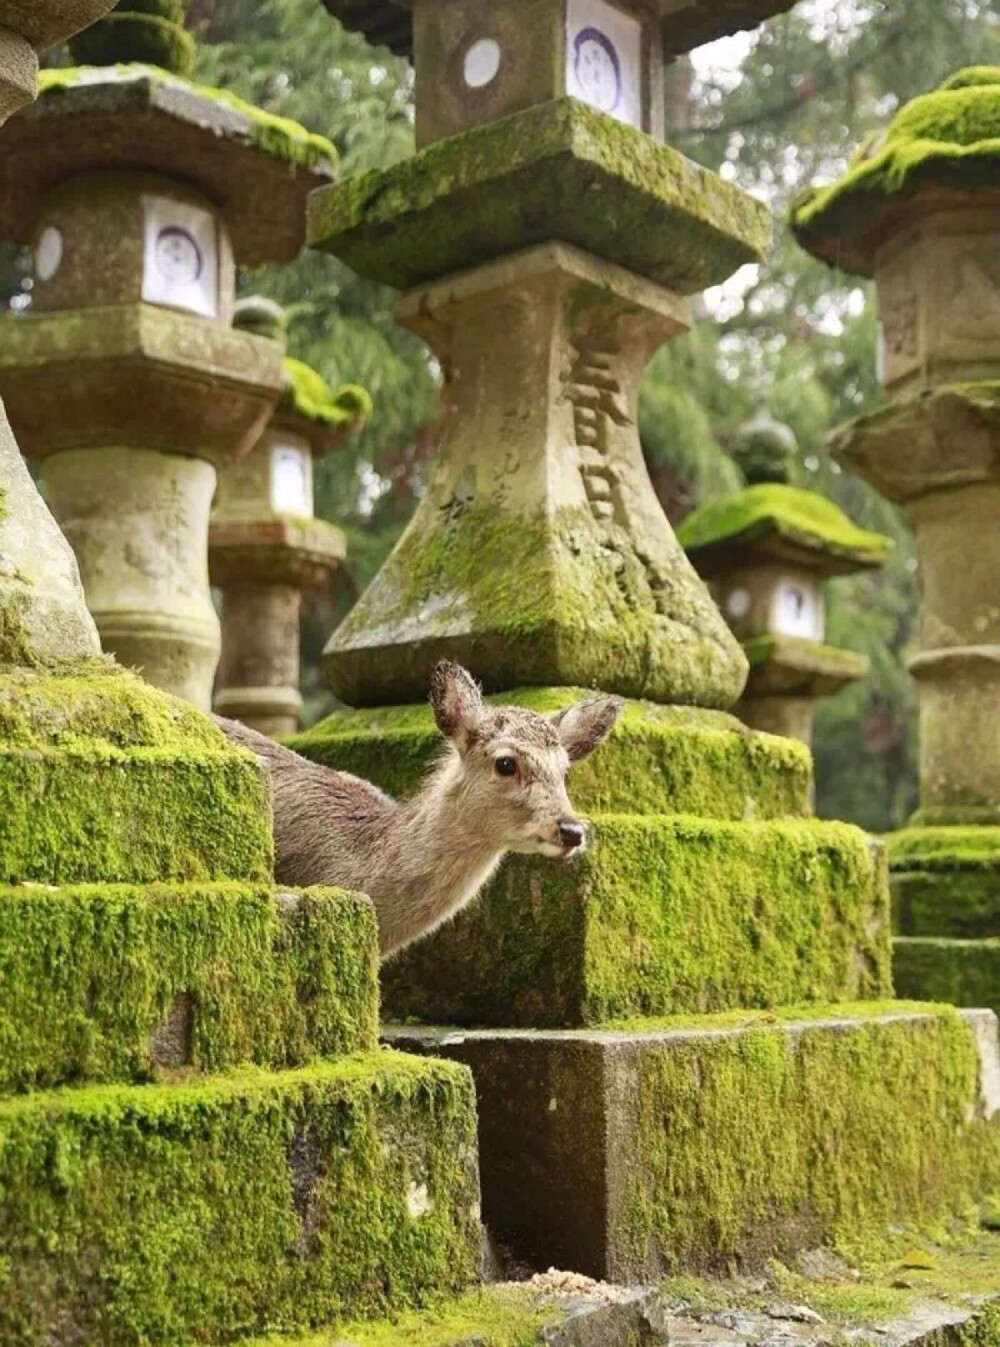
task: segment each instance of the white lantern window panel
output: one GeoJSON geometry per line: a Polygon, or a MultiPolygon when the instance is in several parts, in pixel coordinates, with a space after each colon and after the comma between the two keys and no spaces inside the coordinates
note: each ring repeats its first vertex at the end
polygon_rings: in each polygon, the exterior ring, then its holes
{"type": "Polygon", "coordinates": [[[822,600],[818,586],[796,579],[783,579],[777,584],[772,601],[771,629],[777,634],[819,641],[823,640],[824,630],[822,600]]]}
{"type": "Polygon", "coordinates": [[[42,230],[39,236],[35,254],[35,271],[37,279],[43,283],[52,279],[57,272],[63,259],[64,247],[63,235],[56,226],[49,225],[42,230]]]}
{"type": "Polygon", "coordinates": [[[604,0],[568,0],[567,21],[567,90],[568,94],[638,129],[642,129],[642,29],[640,20],[604,0]]]}
{"type": "Polygon", "coordinates": [[[312,517],[314,513],[312,467],[312,457],[308,445],[285,441],[273,446],[271,457],[271,507],[277,513],[312,517]]]}
{"type": "Polygon", "coordinates": [[[474,41],[467,50],[463,65],[463,74],[466,85],[472,89],[481,89],[491,84],[499,72],[502,60],[502,53],[499,43],[493,39],[486,38],[474,41]]]}
{"type": "Polygon", "coordinates": [[[145,196],[143,200],[145,219],[145,241],[142,298],[148,302],[186,310],[206,317],[217,318],[219,313],[219,227],[215,215],[207,209],[159,196],[145,196]]]}
{"type": "Polygon", "coordinates": [[[752,605],[752,598],[749,590],[744,587],[736,587],[730,591],[726,598],[725,605],[727,616],[737,620],[745,618],[749,615],[752,605]]]}

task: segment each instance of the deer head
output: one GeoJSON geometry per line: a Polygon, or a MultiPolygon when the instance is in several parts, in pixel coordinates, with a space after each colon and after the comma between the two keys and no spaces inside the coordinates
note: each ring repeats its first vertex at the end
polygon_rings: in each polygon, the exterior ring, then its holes
{"type": "Polygon", "coordinates": [[[433,672],[430,701],[437,724],[450,743],[450,760],[442,782],[480,838],[498,849],[568,859],[585,849],[587,826],[577,817],[567,794],[566,780],[571,764],[589,755],[609,734],[619,715],[622,701],[613,697],[599,697],[581,702],[548,716],[523,708],[486,705],[473,678],[460,665],[440,663],[433,672]]]}

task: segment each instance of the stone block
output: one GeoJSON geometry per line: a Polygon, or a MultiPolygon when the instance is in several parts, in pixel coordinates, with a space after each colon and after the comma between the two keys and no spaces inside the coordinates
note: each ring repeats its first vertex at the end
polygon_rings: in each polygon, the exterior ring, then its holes
{"type": "Polygon", "coordinates": [[[677,1014],[872,998],[890,994],[889,899],[881,850],[859,831],[846,825],[803,820],[739,823],[679,817],[596,816],[592,848],[573,864],[512,856],[477,901],[447,925],[383,966],[383,1004],[388,1017],[444,1024],[559,1026],[596,1025],[623,1016],[677,1014]]]}
{"type": "Polygon", "coordinates": [[[158,885],[141,887],[107,885],[76,888],[29,886],[0,889],[0,1094],[82,1081],[145,1081],[167,1067],[219,1072],[245,1062],[280,1068],[377,1046],[377,943],[374,915],[367,898],[330,889],[274,893],[265,885],[158,885]]]}
{"type": "Polygon", "coordinates": [[[272,844],[266,776],[252,755],[234,751],[213,723],[183,702],[156,692],[140,679],[99,658],[81,661],[42,678],[24,670],[0,671],[0,883],[147,883],[161,880],[268,879],[271,872],[272,844]]]}
{"type": "Polygon", "coordinates": [[[311,245],[332,252],[360,274],[403,289],[557,238],[687,295],[722,281],[742,264],[761,259],[769,246],[771,226],[767,208],[667,146],[577,101],[563,97],[436,143],[389,169],[369,172],[319,191],[310,198],[308,232],[311,245]]]}
{"type": "Polygon", "coordinates": [[[43,50],[55,45],[91,24],[113,7],[113,0],[42,0],[0,0],[0,26],[23,37],[36,48],[43,50]]]}
{"type": "MultiPolygon", "coordinates": [[[[719,711],[627,701],[614,731],[597,756],[573,765],[568,785],[574,805],[584,813],[683,814],[738,820],[810,815],[813,765],[803,746],[752,732],[734,717],[719,711]]],[[[443,743],[427,704],[363,710],[341,709],[288,743],[306,757],[329,767],[355,773],[397,797],[413,794],[441,751],[443,743]]],[[[490,703],[524,706],[542,713],[554,713],[593,694],[574,688],[521,688],[487,698],[490,703]]]]}
{"type": "Polygon", "coordinates": [[[618,1032],[454,1031],[399,1027],[386,1035],[395,1046],[442,1055],[471,1066],[477,1082],[485,1220],[496,1237],[532,1265],[566,1267],[618,1281],[648,1282],[673,1269],[752,1269],[765,1261],[857,1236],[869,1238],[893,1224],[936,1220],[963,1208],[998,1180],[1000,1080],[996,1017],[991,1013],[888,1003],[773,1015],[744,1012],[684,1021],[639,1022],[618,1032]]]}
{"type": "Polygon", "coordinates": [[[893,979],[898,995],[938,1001],[964,1007],[987,1007],[1000,1014],[1000,938],[971,939],[924,937],[897,937],[893,942],[893,979]]]}
{"type": "Polygon", "coordinates": [[[93,1087],[0,1101],[0,1339],[14,1347],[46,1341],[130,1347],[152,1342],[224,1342],[272,1329],[288,1332],[344,1317],[385,1314],[465,1286],[476,1276],[481,1242],[472,1083],[464,1068],[374,1052],[278,1075],[250,1070],[191,1084],[93,1087]]]}
{"type": "Polygon", "coordinates": [[[888,836],[894,929],[901,935],[920,937],[1000,937],[1000,827],[957,826],[911,827],[888,836]]]}

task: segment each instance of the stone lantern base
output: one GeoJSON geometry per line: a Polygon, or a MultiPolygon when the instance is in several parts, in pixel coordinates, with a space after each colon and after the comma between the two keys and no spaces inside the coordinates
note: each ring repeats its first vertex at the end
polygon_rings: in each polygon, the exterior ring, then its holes
{"type": "Polygon", "coordinates": [[[782,636],[765,636],[743,643],[750,665],[750,674],[745,691],[736,709],[741,719],[752,728],[772,734],[788,736],[811,744],[816,705],[821,698],[832,695],[851,682],[866,677],[869,669],[868,658],[856,652],[798,638],[782,636]]]}
{"type": "MultiPolygon", "coordinates": [[[[485,1219],[497,1239],[534,1267],[557,1265],[616,1280],[648,1281],[671,1269],[754,1265],[822,1243],[948,1212],[1000,1181],[1000,1133],[991,1083],[1000,1077],[995,1018],[891,1003],[889,902],[882,849],[857,829],[810,818],[811,762],[802,744],[753,732],[725,713],[631,702],[606,745],[570,774],[570,798],[594,823],[592,847],[572,865],[513,856],[471,908],[382,967],[383,1007],[391,1045],[445,1056],[471,1066],[478,1085],[485,1219]]],[[[366,777],[391,793],[410,793],[441,743],[425,706],[339,712],[292,743],[309,758],[366,777]]],[[[495,699],[554,711],[580,693],[532,688],[495,699]]]]}

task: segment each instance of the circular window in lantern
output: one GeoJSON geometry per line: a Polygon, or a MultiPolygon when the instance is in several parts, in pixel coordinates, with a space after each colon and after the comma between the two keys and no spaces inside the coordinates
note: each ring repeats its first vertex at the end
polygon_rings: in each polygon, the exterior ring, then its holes
{"type": "Polygon", "coordinates": [[[611,39],[599,29],[593,26],[584,27],[577,35],[574,44],[574,71],[577,84],[587,102],[601,111],[613,113],[618,109],[623,93],[621,64],[617,50],[611,39]]]}
{"type": "Polygon", "coordinates": [[[478,39],[470,45],[464,57],[463,74],[466,85],[472,89],[481,89],[492,83],[500,69],[502,55],[500,46],[495,39],[478,39]]]}
{"type": "Polygon", "coordinates": [[[201,276],[203,265],[201,250],[192,235],[185,229],[179,226],[166,226],[160,230],[156,241],[155,254],[157,267],[164,280],[173,285],[187,285],[196,283],[201,276]]]}
{"type": "Polygon", "coordinates": [[[736,619],[742,619],[749,614],[751,607],[751,596],[748,589],[740,587],[732,590],[727,596],[725,603],[726,612],[729,617],[736,619]]]}
{"type": "Polygon", "coordinates": [[[61,263],[63,255],[63,236],[59,229],[51,225],[44,228],[39,237],[35,255],[35,269],[38,280],[46,282],[53,278],[61,263]]]}

